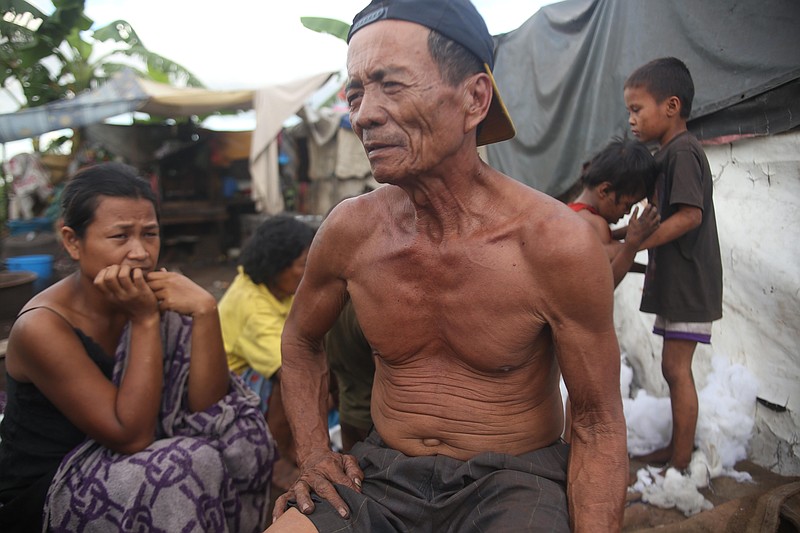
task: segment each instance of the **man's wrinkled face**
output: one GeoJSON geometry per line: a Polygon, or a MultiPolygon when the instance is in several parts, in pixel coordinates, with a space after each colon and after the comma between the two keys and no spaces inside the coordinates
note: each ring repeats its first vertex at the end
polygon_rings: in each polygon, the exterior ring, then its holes
{"type": "Polygon", "coordinates": [[[370,24],[360,30],[352,37],[348,53],[348,82],[345,95],[350,107],[351,124],[364,145],[375,178],[381,183],[396,183],[431,170],[444,160],[464,138],[464,107],[459,86],[450,86],[442,79],[438,66],[431,57],[428,47],[429,30],[423,26],[403,21],[387,20],[370,24]]]}

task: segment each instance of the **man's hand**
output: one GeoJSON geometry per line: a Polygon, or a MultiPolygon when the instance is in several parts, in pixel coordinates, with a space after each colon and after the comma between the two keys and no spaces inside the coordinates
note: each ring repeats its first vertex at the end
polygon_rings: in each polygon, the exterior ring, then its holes
{"type": "Polygon", "coordinates": [[[328,450],[322,450],[307,457],[300,467],[300,475],[289,491],[280,496],[276,501],[273,512],[273,522],[277,520],[285,511],[288,501],[293,498],[297,503],[298,509],[304,514],[310,514],[314,511],[315,506],[311,498],[311,491],[330,503],[344,519],[350,515],[346,504],[335,489],[334,484],[344,485],[360,493],[363,474],[354,456],[341,454],[328,450]]]}
{"type": "Polygon", "coordinates": [[[625,240],[638,249],[642,242],[654,232],[659,227],[660,221],[660,217],[656,205],[649,204],[643,208],[642,213],[637,218],[638,206],[634,208],[630,218],[625,240]]]}

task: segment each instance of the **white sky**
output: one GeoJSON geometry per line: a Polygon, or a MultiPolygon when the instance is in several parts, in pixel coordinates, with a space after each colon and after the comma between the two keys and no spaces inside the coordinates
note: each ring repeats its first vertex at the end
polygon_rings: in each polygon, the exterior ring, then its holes
{"type": "MultiPolygon", "coordinates": [[[[247,0],[227,0],[223,2],[206,0],[87,0],[85,11],[98,27],[121,18],[130,23],[147,48],[176,61],[190,70],[212,89],[244,88],[251,89],[327,70],[338,70],[345,66],[346,44],[334,37],[310,31],[300,24],[300,16],[317,16],[337,19],[350,23],[354,15],[368,4],[368,0],[291,0],[277,3],[247,0]]],[[[473,0],[476,6],[484,17],[491,34],[503,33],[517,28],[543,5],[552,4],[554,0],[473,0]]]]}
{"type": "MultiPolygon", "coordinates": [[[[207,0],[86,0],[85,13],[94,20],[93,30],[119,19],[129,22],[147,48],[186,67],[210,89],[255,89],[325,71],[335,71],[345,68],[347,44],[332,36],[307,30],[300,22],[301,15],[332,18],[351,23],[354,15],[368,4],[370,0],[293,0],[277,2],[261,0],[226,0],[222,2],[207,0]]],[[[542,7],[557,0],[473,0],[492,34],[501,34],[516,29],[542,7]]],[[[213,117],[205,125],[219,129],[252,129],[254,120],[251,113],[237,117],[213,117]]],[[[30,142],[26,140],[6,143],[5,157],[30,149],[30,142]]],[[[45,13],[52,13],[53,8],[50,0],[28,0],[45,13]]],[[[0,94],[0,113],[14,112],[17,107],[0,94]]]]}

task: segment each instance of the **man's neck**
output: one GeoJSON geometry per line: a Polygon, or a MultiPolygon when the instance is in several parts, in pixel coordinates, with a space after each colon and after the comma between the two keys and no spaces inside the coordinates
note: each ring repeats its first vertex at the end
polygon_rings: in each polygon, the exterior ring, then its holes
{"type": "Polygon", "coordinates": [[[427,235],[433,240],[444,240],[450,235],[461,235],[472,230],[480,216],[488,198],[492,194],[489,190],[491,169],[477,157],[470,164],[454,166],[444,174],[432,174],[421,177],[412,184],[403,187],[415,210],[416,227],[419,232],[427,235]]]}

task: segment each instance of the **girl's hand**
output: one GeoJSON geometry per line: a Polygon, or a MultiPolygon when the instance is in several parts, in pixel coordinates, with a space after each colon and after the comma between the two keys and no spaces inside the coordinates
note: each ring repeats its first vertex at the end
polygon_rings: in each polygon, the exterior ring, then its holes
{"type": "Polygon", "coordinates": [[[132,268],[127,265],[111,265],[102,269],[96,276],[93,284],[105,295],[108,300],[117,306],[133,320],[142,319],[158,313],[157,300],[156,296],[146,282],[144,273],[141,268],[132,268]]]}
{"type": "Polygon", "coordinates": [[[637,247],[658,228],[660,224],[660,217],[657,209],[653,204],[649,204],[643,208],[641,215],[637,216],[638,206],[634,208],[630,218],[626,237],[626,241],[637,247]]]}
{"type": "Polygon", "coordinates": [[[158,301],[158,307],[160,311],[171,310],[183,315],[191,316],[195,318],[216,310],[216,300],[211,294],[184,275],[168,271],[163,268],[159,271],[147,273],[146,283],[155,295],[158,301]]]}

